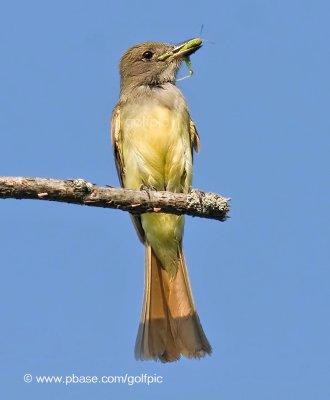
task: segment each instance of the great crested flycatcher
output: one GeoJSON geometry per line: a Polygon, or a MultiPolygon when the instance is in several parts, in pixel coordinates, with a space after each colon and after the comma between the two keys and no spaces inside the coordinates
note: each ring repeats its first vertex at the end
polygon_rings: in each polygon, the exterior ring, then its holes
{"type": "MultiPolygon", "coordinates": [[[[121,83],[119,101],[112,113],[112,142],[117,170],[121,184],[125,188],[138,190],[142,188],[153,190],[188,193],[192,183],[192,172],[193,150],[199,150],[199,138],[195,125],[191,119],[184,96],[175,84],[177,72],[183,60],[189,61],[189,56],[201,47],[201,39],[194,39],[177,45],[154,42],[141,43],[127,50],[121,58],[120,67],[121,83]]],[[[211,352],[211,347],[203,331],[194,303],[182,246],[184,223],[184,216],[161,213],[146,213],[139,216],[133,215],[132,219],[139,237],[145,247],[145,274],[144,297],[141,320],[135,346],[135,359],[146,360],[152,359],[167,362],[178,360],[181,354],[189,358],[199,358],[211,352]]]]}

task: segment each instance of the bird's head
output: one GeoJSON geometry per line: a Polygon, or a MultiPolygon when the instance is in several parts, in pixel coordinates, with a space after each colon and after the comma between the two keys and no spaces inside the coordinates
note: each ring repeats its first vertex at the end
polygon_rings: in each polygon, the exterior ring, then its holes
{"type": "Polygon", "coordinates": [[[177,45],[173,45],[165,43],[155,42],[147,42],[135,45],[126,51],[122,57],[120,62],[121,90],[145,85],[152,86],[158,86],[167,82],[174,83],[177,73],[182,61],[198,50],[202,45],[202,40],[198,38],[183,42],[177,45]]]}

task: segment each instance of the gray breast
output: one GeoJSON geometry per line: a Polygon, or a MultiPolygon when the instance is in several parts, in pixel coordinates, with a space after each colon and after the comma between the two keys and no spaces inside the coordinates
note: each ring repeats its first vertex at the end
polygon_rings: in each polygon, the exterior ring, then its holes
{"type": "Polygon", "coordinates": [[[153,104],[157,103],[170,109],[174,109],[180,112],[186,113],[188,110],[187,104],[183,95],[181,91],[174,85],[170,83],[166,83],[159,86],[139,86],[135,91],[134,95],[128,101],[136,104],[145,105],[145,103],[152,102],[153,104]]]}

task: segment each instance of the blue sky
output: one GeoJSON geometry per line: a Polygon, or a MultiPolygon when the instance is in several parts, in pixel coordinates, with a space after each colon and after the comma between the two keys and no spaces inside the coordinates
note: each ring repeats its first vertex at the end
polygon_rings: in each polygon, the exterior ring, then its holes
{"type": "Polygon", "coordinates": [[[123,51],[134,44],[149,40],[175,43],[200,35],[200,27],[204,25],[202,36],[207,42],[192,58],[194,77],[178,84],[184,93],[201,137],[201,153],[194,160],[194,187],[232,197],[231,219],[224,223],[187,217],[184,244],[195,299],[203,326],[213,346],[213,355],[200,361],[183,359],[173,364],[134,361],[133,350],[140,314],[143,286],[143,251],[127,214],[122,212],[46,202],[5,200],[0,201],[1,230],[0,335],[1,397],[8,399],[98,399],[121,398],[168,399],[175,394],[175,398],[246,399],[325,399],[330,397],[329,248],[329,149],[330,141],[329,98],[330,88],[329,3],[325,1],[205,1],[198,5],[168,0],[165,7],[156,2],[62,1],[2,2],[0,14],[1,74],[0,107],[0,175],[87,179],[100,185],[118,185],[109,138],[109,119],[119,93],[118,61],[123,51]],[[82,384],[74,385],[23,383],[23,375],[33,375],[161,375],[164,383],[158,385],[82,384]]]}

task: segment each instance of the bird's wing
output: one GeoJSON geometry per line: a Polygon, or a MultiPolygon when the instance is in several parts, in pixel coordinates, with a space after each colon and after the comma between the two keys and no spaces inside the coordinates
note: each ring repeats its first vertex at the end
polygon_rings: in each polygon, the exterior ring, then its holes
{"type": "Polygon", "coordinates": [[[198,153],[200,149],[200,140],[198,132],[196,127],[191,118],[190,120],[190,137],[192,149],[193,149],[198,153]]]}
{"type": "MultiPolygon", "coordinates": [[[[116,167],[120,183],[123,188],[124,186],[125,172],[125,168],[123,156],[123,152],[122,145],[123,141],[121,136],[122,134],[120,127],[120,105],[117,105],[114,109],[112,114],[111,129],[111,139],[113,150],[116,167]]],[[[145,234],[141,223],[141,219],[139,216],[131,215],[131,218],[139,238],[144,244],[145,240],[145,234]]]]}
{"type": "Polygon", "coordinates": [[[121,186],[124,187],[124,167],[122,149],[122,145],[120,125],[120,107],[118,104],[114,109],[112,114],[111,127],[111,139],[113,150],[116,167],[121,186]]]}

